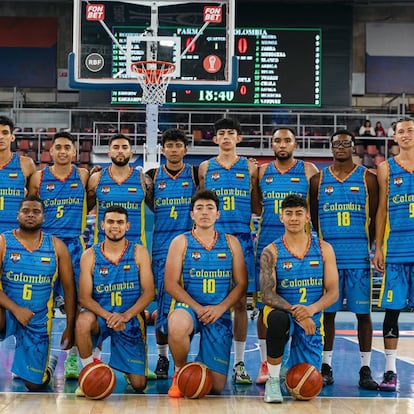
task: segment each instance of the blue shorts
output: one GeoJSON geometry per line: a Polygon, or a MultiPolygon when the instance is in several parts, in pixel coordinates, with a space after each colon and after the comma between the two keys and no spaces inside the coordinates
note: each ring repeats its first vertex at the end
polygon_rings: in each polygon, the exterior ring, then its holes
{"type": "MultiPolygon", "coordinates": [[[[312,317],[316,326],[316,331],[314,335],[306,335],[303,329],[291,315],[289,315],[290,323],[290,329],[289,333],[290,339],[290,344],[285,348],[285,352],[289,351],[287,362],[282,364],[288,369],[294,365],[302,362],[306,362],[311,364],[320,370],[322,362],[323,344],[323,332],[321,323],[322,313],[320,312],[312,317]]],[[[264,323],[267,328],[267,320],[268,316],[273,309],[269,306],[265,306],[264,311],[264,323]]]]}
{"type": "Polygon", "coordinates": [[[167,334],[168,330],[168,314],[170,310],[172,301],[172,297],[165,291],[164,286],[164,281],[165,267],[166,259],[164,258],[153,260],[152,267],[154,278],[154,283],[156,287],[157,291],[157,308],[158,310],[156,322],[156,329],[165,334],[167,334]]]}
{"type": "Polygon", "coordinates": [[[257,291],[256,284],[256,273],[255,258],[252,237],[250,233],[237,233],[232,235],[238,239],[240,243],[244,257],[246,265],[247,274],[248,280],[247,293],[253,293],[257,291]]]}
{"type": "Polygon", "coordinates": [[[229,367],[233,335],[232,332],[232,324],[231,319],[224,317],[219,318],[215,323],[206,325],[200,323],[194,311],[186,304],[180,302],[176,302],[174,308],[177,309],[182,309],[188,312],[192,317],[194,325],[194,330],[191,336],[191,340],[195,334],[200,333],[200,339],[199,352],[195,359],[197,361],[204,363],[211,370],[227,376],[229,367]]]}
{"type": "Polygon", "coordinates": [[[369,314],[371,311],[371,298],[372,276],[370,267],[365,269],[338,269],[338,276],[339,274],[338,284],[339,296],[337,301],[328,308],[325,309],[325,312],[339,312],[343,307],[343,302],[345,297],[347,299],[346,304],[347,310],[356,314],[369,314]]]}
{"type": "Polygon", "coordinates": [[[106,321],[98,315],[97,319],[99,326],[99,335],[93,337],[93,345],[96,346],[102,343],[106,338],[110,337],[111,342],[110,353],[110,358],[109,365],[115,369],[125,373],[144,376],[147,375],[147,351],[145,327],[143,317],[139,316],[130,320],[126,325],[125,331],[115,331],[107,326],[106,321]]]}
{"type": "Polygon", "coordinates": [[[386,262],[384,275],[383,277],[379,300],[379,306],[386,309],[391,309],[400,310],[406,308],[407,306],[414,307],[414,264],[395,264],[386,262]]]}
{"type": "Polygon", "coordinates": [[[16,344],[12,367],[10,371],[27,381],[39,385],[45,383],[48,377],[47,372],[49,358],[51,339],[51,324],[48,330],[48,324],[45,324],[42,316],[40,321],[36,321],[36,315],[33,317],[28,326],[25,327],[18,322],[12,313],[6,310],[5,312],[6,322],[6,326],[5,331],[0,334],[0,340],[4,340],[10,336],[15,336],[16,344]]]}

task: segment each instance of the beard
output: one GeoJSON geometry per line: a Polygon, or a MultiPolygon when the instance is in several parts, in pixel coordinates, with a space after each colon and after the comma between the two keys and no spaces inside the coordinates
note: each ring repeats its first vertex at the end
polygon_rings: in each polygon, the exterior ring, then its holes
{"type": "Polygon", "coordinates": [[[286,153],[282,155],[275,153],[275,157],[279,160],[287,160],[291,158],[292,158],[292,153],[290,153],[286,152],[286,153]]]}
{"type": "Polygon", "coordinates": [[[113,164],[117,166],[122,167],[128,164],[130,160],[130,157],[126,157],[125,159],[121,160],[115,159],[117,158],[112,157],[111,160],[113,164]]]}
{"type": "Polygon", "coordinates": [[[106,238],[111,241],[114,242],[119,242],[123,240],[124,238],[125,240],[126,234],[123,235],[117,238],[112,237],[107,234],[106,233],[106,238]]]}
{"type": "Polygon", "coordinates": [[[23,223],[19,222],[19,228],[27,232],[37,232],[40,228],[41,230],[42,223],[32,225],[28,226],[27,226],[23,223]]]}

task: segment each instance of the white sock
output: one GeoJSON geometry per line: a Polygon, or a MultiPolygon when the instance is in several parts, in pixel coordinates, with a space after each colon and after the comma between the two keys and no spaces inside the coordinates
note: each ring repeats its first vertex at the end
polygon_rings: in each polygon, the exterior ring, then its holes
{"type": "Polygon", "coordinates": [[[332,366],[332,362],[333,352],[332,350],[328,351],[323,351],[323,357],[322,362],[329,365],[330,366],[332,366]]]}
{"type": "Polygon", "coordinates": [[[261,362],[263,362],[267,360],[267,348],[266,339],[259,339],[259,350],[260,354],[261,362]]]}
{"type": "Polygon", "coordinates": [[[96,347],[93,351],[92,357],[96,359],[101,360],[102,350],[98,347],[96,347]]]}
{"type": "Polygon", "coordinates": [[[246,342],[244,341],[234,341],[234,347],[235,351],[234,364],[236,364],[239,362],[244,362],[244,354],[246,342]]]}
{"type": "Polygon", "coordinates": [[[386,363],[385,368],[385,372],[389,371],[393,371],[394,373],[398,372],[396,370],[396,360],[397,350],[393,349],[385,349],[384,354],[385,352],[386,363]]]}
{"type": "Polygon", "coordinates": [[[84,367],[90,363],[93,362],[93,357],[92,355],[86,358],[81,358],[81,362],[83,367],[84,367]]]}
{"type": "Polygon", "coordinates": [[[281,364],[275,365],[273,365],[268,362],[268,365],[269,377],[275,378],[279,377],[281,368],[281,364]]]}
{"type": "Polygon", "coordinates": [[[370,367],[371,357],[371,352],[360,352],[361,363],[361,367],[366,366],[370,367]]]}
{"type": "Polygon", "coordinates": [[[168,344],[161,344],[163,345],[157,344],[157,347],[159,355],[166,357],[168,357],[168,344]]]}

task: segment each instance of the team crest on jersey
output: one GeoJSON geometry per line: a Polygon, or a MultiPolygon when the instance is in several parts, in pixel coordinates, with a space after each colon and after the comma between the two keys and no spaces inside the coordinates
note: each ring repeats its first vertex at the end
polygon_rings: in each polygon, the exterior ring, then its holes
{"type": "Polygon", "coordinates": [[[166,182],[160,182],[158,185],[158,189],[160,190],[164,190],[166,187],[166,182]]]}
{"type": "Polygon", "coordinates": [[[236,179],[243,179],[245,178],[245,174],[243,173],[236,173],[236,179]]]}
{"type": "Polygon", "coordinates": [[[314,260],[309,262],[311,268],[312,267],[317,267],[319,266],[319,262],[318,260],[314,260]]]}
{"type": "Polygon", "coordinates": [[[397,185],[398,187],[402,185],[403,181],[402,177],[395,177],[394,180],[394,185],[397,185]]]}
{"type": "Polygon", "coordinates": [[[218,259],[223,260],[227,258],[227,254],[225,253],[218,253],[217,256],[218,259]]]}
{"type": "Polygon", "coordinates": [[[201,253],[196,251],[194,252],[192,252],[192,258],[195,260],[199,260],[201,257],[201,253]]]}
{"type": "Polygon", "coordinates": [[[324,192],[328,195],[330,195],[334,192],[334,188],[331,186],[326,186],[324,191],[326,191],[324,192]]]}
{"type": "Polygon", "coordinates": [[[184,181],[183,183],[182,181],[182,186],[183,188],[187,188],[189,186],[189,182],[188,181],[184,181]]]}
{"type": "Polygon", "coordinates": [[[11,253],[10,256],[10,260],[14,263],[16,263],[20,261],[21,257],[20,253],[11,253]]]}
{"type": "Polygon", "coordinates": [[[53,191],[54,191],[55,187],[55,185],[53,184],[47,184],[46,186],[46,190],[50,192],[53,191]]]}
{"type": "Polygon", "coordinates": [[[99,273],[102,277],[106,277],[108,274],[108,268],[104,267],[102,267],[99,269],[99,273]]]}
{"type": "Polygon", "coordinates": [[[283,269],[287,271],[290,271],[291,270],[293,266],[292,262],[283,262],[283,269]]]}
{"type": "Polygon", "coordinates": [[[110,191],[110,187],[108,186],[104,186],[103,188],[102,186],[101,192],[104,194],[108,194],[110,191]]]}
{"type": "Polygon", "coordinates": [[[273,181],[273,177],[266,177],[265,183],[268,185],[272,183],[273,181]]]}
{"type": "Polygon", "coordinates": [[[290,180],[291,183],[298,183],[300,182],[300,178],[298,177],[292,177],[290,180]]]}
{"type": "Polygon", "coordinates": [[[217,181],[220,177],[220,174],[217,172],[215,172],[211,174],[211,177],[213,181],[217,181]]]}

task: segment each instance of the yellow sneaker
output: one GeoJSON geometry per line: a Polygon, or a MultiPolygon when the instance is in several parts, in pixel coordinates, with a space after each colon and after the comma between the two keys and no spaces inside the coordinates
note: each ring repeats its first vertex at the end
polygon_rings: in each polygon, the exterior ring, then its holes
{"type": "Polygon", "coordinates": [[[176,371],[172,377],[172,383],[170,388],[168,391],[168,396],[172,398],[182,398],[183,396],[183,395],[179,389],[178,387],[177,380],[177,373],[176,371]]]}

